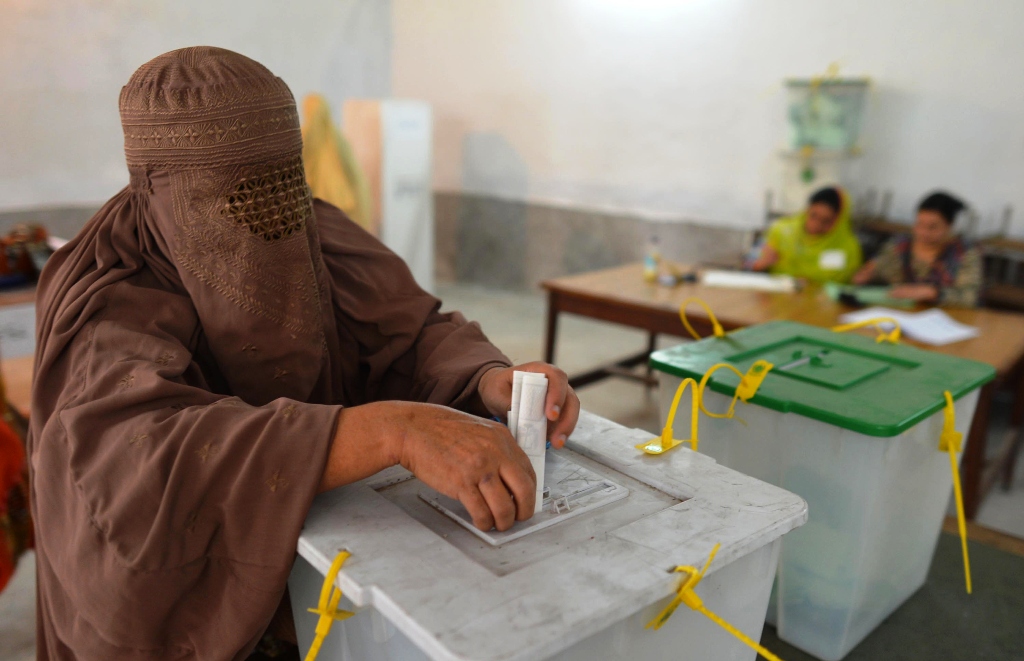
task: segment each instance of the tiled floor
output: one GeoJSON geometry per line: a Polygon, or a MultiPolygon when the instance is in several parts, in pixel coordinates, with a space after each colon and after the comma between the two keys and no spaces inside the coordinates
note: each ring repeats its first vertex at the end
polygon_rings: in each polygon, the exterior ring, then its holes
{"type": "Polygon", "coordinates": [[[0,661],[33,661],[35,657],[35,559],[33,554],[29,553],[21,559],[15,575],[0,596],[0,661]]]}
{"type": "Polygon", "coordinates": [[[1017,468],[1014,482],[1010,490],[1006,491],[998,486],[991,491],[982,505],[975,520],[981,525],[1019,537],[1024,538],[1024,461],[1017,468]]]}
{"type": "MultiPolygon", "coordinates": [[[[517,363],[538,360],[542,357],[545,303],[541,293],[515,293],[458,285],[442,285],[439,292],[447,309],[460,309],[467,317],[479,321],[492,341],[517,363]]],[[[569,373],[641,350],[646,344],[644,333],[566,315],[561,322],[559,352],[555,362],[569,373]]],[[[0,661],[28,661],[34,657],[34,557],[24,558],[14,580],[0,597],[0,661]]],[[[658,410],[656,392],[649,392],[635,383],[612,379],[582,389],[579,394],[584,407],[621,423],[658,432],[658,410]]],[[[1008,492],[994,490],[981,509],[977,522],[1024,538],[1024,463],[1013,489],[1008,492]]],[[[1005,412],[1009,402],[1001,398],[994,405],[994,410],[1005,412]]],[[[669,345],[679,340],[664,337],[661,344],[669,345]]]]}

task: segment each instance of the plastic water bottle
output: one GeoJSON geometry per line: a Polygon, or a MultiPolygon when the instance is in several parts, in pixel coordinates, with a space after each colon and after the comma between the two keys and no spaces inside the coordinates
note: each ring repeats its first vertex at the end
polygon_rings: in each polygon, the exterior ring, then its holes
{"type": "Polygon", "coordinates": [[[644,259],[643,276],[645,281],[652,283],[656,282],[660,271],[661,259],[658,237],[653,234],[648,240],[646,253],[644,259]]]}

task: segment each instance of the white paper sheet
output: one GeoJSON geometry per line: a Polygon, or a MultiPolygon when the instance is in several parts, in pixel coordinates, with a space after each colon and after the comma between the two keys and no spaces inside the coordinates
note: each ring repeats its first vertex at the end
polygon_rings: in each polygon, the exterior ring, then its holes
{"type": "Polygon", "coordinates": [[[745,289],[770,292],[791,293],[796,291],[796,284],[795,279],[789,276],[773,275],[762,273],[716,270],[708,270],[703,272],[701,282],[704,286],[715,287],[745,289]]]}
{"type": "Polygon", "coordinates": [[[543,374],[515,371],[513,375],[513,395],[509,421],[509,428],[520,447],[529,458],[537,478],[535,512],[542,510],[545,469],[547,420],[545,413],[545,406],[548,384],[547,378],[543,374]]]}
{"type": "Polygon", "coordinates": [[[517,437],[517,427],[519,415],[521,391],[522,389],[522,377],[524,373],[519,371],[514,371],[513,376],[513,389],[511,401],[511,407],[508,417],[508,427],[514,437],[517,437]]]}
{"type": "MultiPolygon", "coordinates": [[[[936,346],[949,344],[977,337],[980,333],[978,328],[964,324],[953,319],[941,309],[935,308],[916,313],[903,311],[882,307],[871,307],[842,315],[839,320],[845,323],[851,323],[879,317],[891,317],[898,322],[904,335],[917,341],[936,346]]],[[[891,324],[884,324],[886,328],[891,328],[891,324]]]]}

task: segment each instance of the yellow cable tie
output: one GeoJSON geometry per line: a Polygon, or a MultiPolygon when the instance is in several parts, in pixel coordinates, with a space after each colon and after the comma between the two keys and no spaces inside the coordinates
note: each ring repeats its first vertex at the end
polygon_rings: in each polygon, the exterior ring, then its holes
{"type": "Polygon", "coordinates": [[[341,621],[353,616],[353,612],[336,609],[342,596],[342,591],[336,587],[337,576],[342,566],[351,555],[347,550],[342,550],[336,556],[327,573],[321,590],[318,607],[306,609],[311,613],[318,614],[320,618],[316,626],[314,639],[305,657],[305,661],[315,661],[325,638],[328,634],[334,621],[341,621]]]}
{"type": "Polygon", "coordinates": [[[959,471],[957,461],[957,454],[961,451],[963,434],[955,429],[955,410],[952,396],[949,391],[944,391],[945,403],[943,428],[940,437],[939,450],[949,454],[951,471],[957,512],[958,526],[961,541],[967,594],[972,594],[972,584],[968,550],[966,525],[959,471]]]}
{"type": "Polygon", "coordinates": [[[745,403],[749,401],[756,393],[769,372],[775,365],[765,360],[759,360],[751,365],[747,372],[741,379],[741,381],[736,390],[736,396],[745,403]]]}
{"type": "Polygon", "coordinates": [[[694,451],[699,451],[698,423],[700,411],[713,418],[733,418],[735,405],[738,399],[746,402],[754,396],[773,365],[767,361],[759,360],[751,366],[745,375],[728,363],[720,363],[713,366],[705,373],[699,385],[692,377],[682,380],[675,393],[665,425],[660,436],[634,446],[647,454],[656,455],[662,454],[683,443],[689,443],[694,451]],[[704,390],[711,375],[716,371],[723,368],[731,370],[741,378],[727,412],[722,415],[708,411],[704,405],[704,390]],[[692,386],[693,394],[691,413],[691,436],[686,440],[675,439],[673,433],[674,421],[681,398],[688,385],[692,386]]]}
{"type": "Polygon", "coordinates": [[[698,406],[699,394],[697,382],[690,377],[682,381],[677,389],[664,427],[661,436],[634,446],[650,455],[659,455],[683,443],[689,442],[694,451],[698,451],[698,406]],[[687,440],[678,440],[673,437],[673,423],[681,397],[687,385],[692,385],[691,432],[691,438],[687,440]]]}
{"type": "Polygon", "coordinates": [[[700,410],[706,415],[713,418],[732,418],[735,405],[738,398],[735,394],[726,412],[721,414],[712,412],[707,409],[704,404],[704,392],[707,384],[714,372],[720,369],[727,369],[733,372],[742,379],[744,375],[737,368],[730,364],[726,363],[718,363],[709,368],[705,373],[702,378],[699,385],[699,389],[700,410]]]}
{"type": "Polygon", "coordinates": [[[713,418],[732,418],[737,400],[741,400],[745,403],[754,396],[773,365],[765,360],[757,360],[749,369],[745,375],[729,363],[719,363],[714,365],[706,371],[699,385],[700,410],[706,415],[713,418]],[[725,413],[714,413],[708,410],[704,404],[704,393],[711,376],[716,371],[723,368],[730,370],[741,378],[728,409],[725,413]]]}
{"type": "Polygon", "coordinates": [[[646,625],[645,629],[659,630],[668,620],[680,604],[684,604],[693,610],[700,612],[762,656],[770,661],[782,661],[781,659],[757,643],[719,616],[705,607],[701,598],[695,593],[695,588],[704,575],[720,547],[717,543],[711,551],[703,568],[699,570],[691,566],[678,566],[672,571],[684,574],[685,578],[681,581],[675,596],[667,606],[652,620],[646,625]]]}
{"type": "Polygon", "coordinates": [[[876,342],[880,343],[884,341],[894,344],[898,343],[901,336],[901,329],[897,320],[890,317],[878,317],[848,324],[836,326],[831,329],[834,332],[844,332],[869,326],[873,326],[878,330],[879,334],[876,338],[876,342]],[[890,331],[884,330],[881,325],[883,323],[891,323],[895,327],[890,331]]]}
{"type": "Polygon", "coordinates": [[[712,325],[713,335],[717,338],[722,338],[726,334],[713,312],[706,302],[699,298],[695,297],[690,297],[683,301],[679,309],[680,318],[684,326],[694,339],[699,340],[703,338],[696,332],[689,322],[686,315],[686,308],[691,303],[697,303],[705,310],[712,325]]]}

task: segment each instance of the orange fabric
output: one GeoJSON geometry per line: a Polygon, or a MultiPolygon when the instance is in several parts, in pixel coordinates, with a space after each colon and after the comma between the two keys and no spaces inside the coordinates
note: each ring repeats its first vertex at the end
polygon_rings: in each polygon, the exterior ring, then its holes
{"type": "Polygon", "coordinates": [[[22,480],[25,456],[24,449],[21,441],[5,422],[0,419],[0,591],[2,591],[13,574],[16,564],[15,554],[18,549],[13,536],[13,530],[9,530],[8,496],[22,480]]]}

